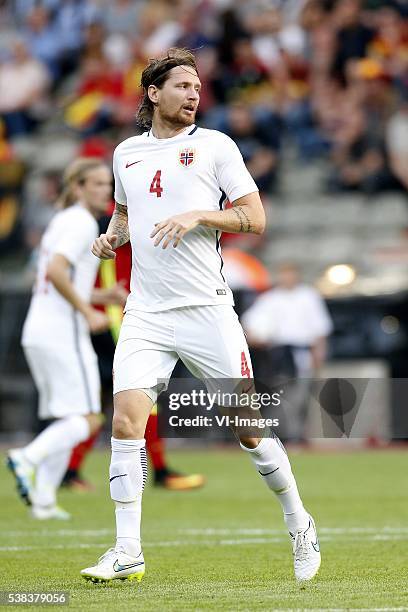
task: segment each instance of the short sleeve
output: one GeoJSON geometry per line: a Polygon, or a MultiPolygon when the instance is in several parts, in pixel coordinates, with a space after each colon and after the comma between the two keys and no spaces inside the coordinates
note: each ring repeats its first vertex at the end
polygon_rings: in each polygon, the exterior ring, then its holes
{"type": "Polygon", "coordinates": [[[113,156],[113,163],[114,185],[115,186],[114,193],[114,198],[117,203],[123,205],[127,205],[127,199],[125,191],[122,183],[120,177],[118,168],[117,157],[117,149],[115,149],[113,156]]]}
{"type": "Polygon", "coordinates": [[[90,217],[84,219],[82,216],[79,218],[73,216],[69,219],[64,220],[64,231],[55,249],[55,253],[63,255],[72,265],[76,265],[83,255],[90,252],[93,243],[98,233],[97,224],[95,220],[90,217]]]}
{"type": "Polygon", "coordinates": [[[232,139],[224,134],[219,133],[220,137],[215,144],[215,170],[219,186],[225,193],[231,203],[239,198],[251,193],[258,191],[257,186],[246,167],[241,154],[237,146],[232,139]]]}
{"type": "Polygon", "coordinates": [[[333,329],[333,324],[326,304],[318,292],[313,289],[311,289],[309,296],[310,310],[309,317],[310,315],[309,325],[314,338],[329,336],[333,329]]]}

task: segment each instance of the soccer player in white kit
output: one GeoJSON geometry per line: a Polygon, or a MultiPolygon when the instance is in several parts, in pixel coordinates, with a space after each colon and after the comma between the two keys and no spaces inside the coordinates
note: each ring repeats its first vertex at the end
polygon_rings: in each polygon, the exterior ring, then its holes
{"type": "Polygon", "coordinates": [[[64,176],[64,189],[59,203],[61,210],[54,216],[45,233],[41,243],[36,281],[28,313],[23,328],[22,343],[27,361],[39,393],[39,418],[45,420],[54,420],[32,442],[22,449],[14,449],[8,452],[8,465],[15,476],[20,497],[31,507],[32,516],[37,519],[67,519],[70,515],[56,504],[56,493],[67,467],[72,449],[80,442],[86,439],[101,426],[100,385],[97,357],[91,344],[90,333],[101,331],[109,327],[106,315],[92,307],[91,301],[105,303],[119,301],[118,288],[108,291],[94,288],[99,261],[89,250],[98,234],[97,218],[104,214],[111,195],[112,178],[110,169],[99,159],[79,158],[68,167],[64,176]]]}
{"type": "MultiPolygon", "coordinates": [[[[81,571],[84,578],[97,582],[125,579],[142,580],[145,566],[140,537],[141,505],[147,469],[144,434],[148,416],[163,385],[158,386],[158,379],[168,379],[179,357],[192,373],[204,379],[218,378],[235,379],[252,376],[251,362],[245,337],[233,307],[232,294],[222,274],[222,261],[219,250],[219,236],[222,231],[263,233],[265,216],[256,185],[247,170],[238,149],[232,140],[220,132],[197,127],[194,123],[201,87],[193,54],[186,50],[171,49],[164,58],[151,61],[142,74],[143,99],[137,119],[147,129],[142,135],[129,138],[118,145],[113,156],[116,208],[106,234],[102,234],[94,243],[93,253],[101,258],[114,258],[115,248],[130,240],[133,258],[130,292],[114,360],[114,406],[110,485],[111,496],[115,504],[117,534],[116,545],[105,553],[96,564],[81,571]],[[232,204],[232,208],[224,210],[222,204],[226,196],[232,204]]],[[[252,459],[256,468],[282,505],[286,525],[293,543],[295,575],[298,580],[310,580],[317,573],[320,563],[320,552],[313,519],[303,507],[287,455],[278,438],[240,437],[240,446],[252,459]]]]}

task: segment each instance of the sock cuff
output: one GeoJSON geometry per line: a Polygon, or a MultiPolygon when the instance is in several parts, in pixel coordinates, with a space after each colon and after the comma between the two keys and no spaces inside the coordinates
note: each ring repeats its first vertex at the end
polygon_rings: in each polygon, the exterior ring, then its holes
{"type": "Polygon", "coordinates": [[[122,439],[117,439],[112,436],[111,439],[111,447],[112,451],[129,452],[133,452],[141,449],[145,447],[145,439],[134,440],[122,439]]]}
{"type": "Polygon", "coordinates": [[[257,447],[253,448],[249,448],[240,443],[240,447],[244,450],[248,452],[256,455],[260,455],[263,452],[270,446],[272,442],[272,438],[263,438],[260,442],[257,447]]]}
{"type": "Polygon", "coordinates": [[[129,502],[122,502],[114,501],[115,507],[115,512],[126,511],[126,512],[131,511],[137,511],[139,512],[141,501],[141,494],[139,494],[137,500],[129,502]]]}

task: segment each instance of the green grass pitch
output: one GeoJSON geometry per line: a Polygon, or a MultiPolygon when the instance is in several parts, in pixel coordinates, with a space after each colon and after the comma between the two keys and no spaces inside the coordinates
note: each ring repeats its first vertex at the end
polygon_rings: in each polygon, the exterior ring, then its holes
{"type": "Polygon", "coordinates": [[[380,451],[345,453],[301,453],[292,455],[291,459],[306,506],[314,515],[318,527],[322,552],[322,567],[316,580],[301,588],[294,581],[290,546],[277,502],[261,481],[247,457],[239,450],[209,449],[205,452],[180,451],[171,453],[171,465],[181,470],[203,472],[208,480],[204,489],[187,492],[170,492],[147,487],[144,497],[144,513],[142,529],[147,572],[141,584],[120,582],[105,586],[86,583],[79,575],[80,569],[93,563],[113,542],[113,513],[107,486],[108,452],[95,452],[88,460],[86,474],[97,486],[95,493],[81,494],[65,491],[60,494],[61,505],[74,514],[70,522],[40,522],[32,520],[14,492],[14,482],[5,467],[0,471],[2,498],[0,509],[1,547],[0,591],[70,591],[70,610],[175,610],[232,610],[382,609],[408,610],[408,504],[407,453],[400,451],[380,451]]]}

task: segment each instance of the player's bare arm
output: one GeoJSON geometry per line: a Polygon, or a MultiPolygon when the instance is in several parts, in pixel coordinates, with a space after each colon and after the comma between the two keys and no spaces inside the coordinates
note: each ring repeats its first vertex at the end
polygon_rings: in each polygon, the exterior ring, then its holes
{"type": "Polygon", "coordinates": [[[246,195],[232,202],[232,208],[221,211],[203,211],[202,216],[201,225],[228,232],[235,233],[248,233],[263,234],[265,227],[265,213],[258,191],[246,195]]]}
{"type": "Polygon", "coordinates": [[[326,337],[322,336],[322,337],[317,338],[311,348],[313,366],[315,370],[319,370],[323,365],[326,357],[327,349],[327,341],[326,337]]]}
{"type": "Polygon", "coordinates": [[[150,238],[155,238],[154,246],[158,246],[162,242],[162,248],[166,248],[173,241],[173,247],[177,247],[184,235],[199,225],[201,225],[219,230],[234,233],[249,233],[262,234],[265,228],[265,215],[261,200],[257,191],[237,199],[232,204],[232,208],[221,211],[193,211],[174,216],[161,222],[156,224],[150,238]]]}
{"type": "Polygon", "coordinates": [[[52,258],[47,268],[47,277],[61,295],[66,300],[72,305],[74,309],[82,313],[86,319],[91,332],[95,333],[99,333],[108,329],[109,325],[108,320],[105,314],[95,309],[81,298],[77,292],[70,278],[70,272],[71,264],[65,256],[57,253],[52,258]]]}
{"type": "Polygon", "coordinates": [[[91,304],[103,306],[110,305],[117,305],[124,306],[128,297],[129,293],[125,286],[126,281],[122,280],[117,283],[111,287],[105,288],[94,288],[92,292],[91,299],[91,304]]]}
{"type": "Polygon", "coordinates": [[[99,236],[94,242],[92,248],[92,253],[97,257],[101,259],[111,259],[116,258],[115,249],[129,241],[129,231],[127,206],[115,202],[115,208],[106,233],[99,236]]]}

